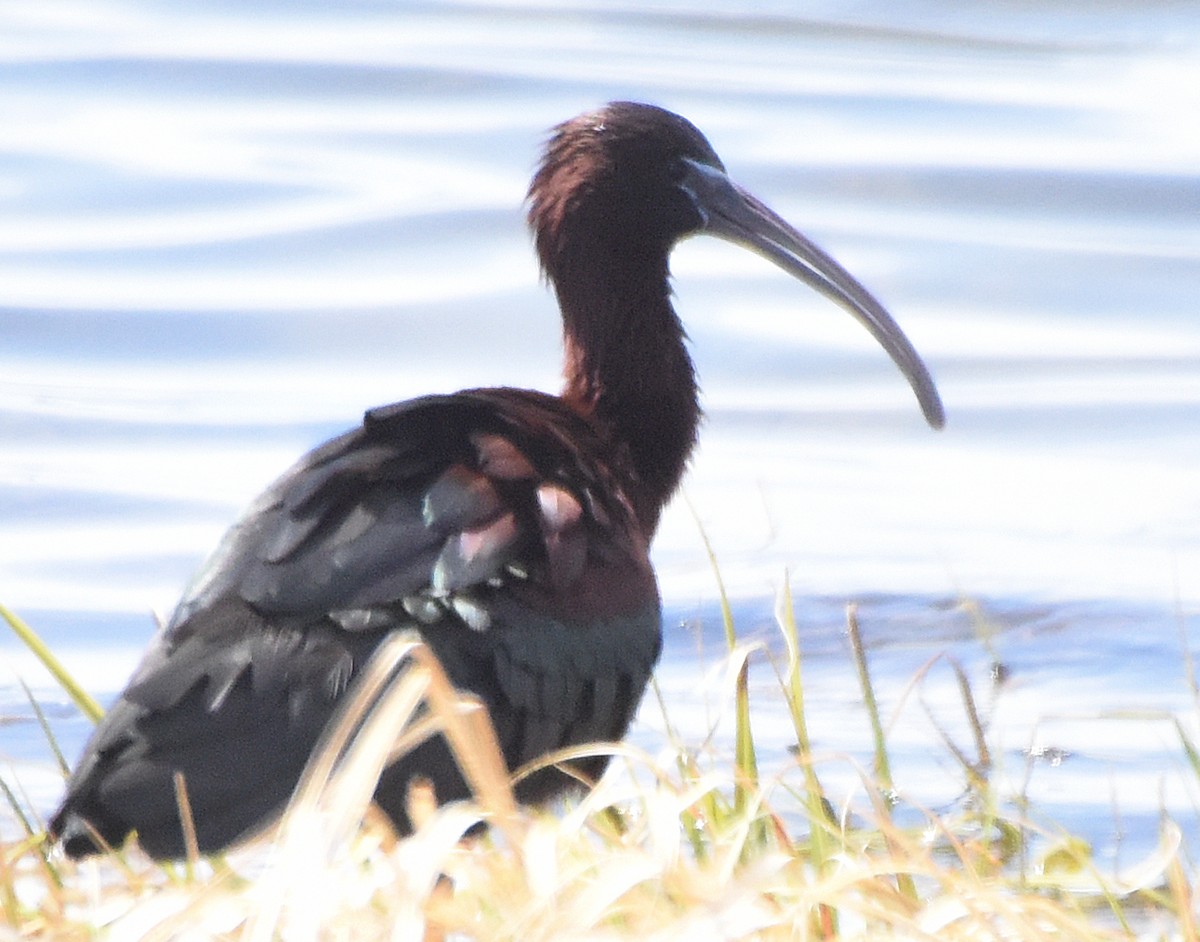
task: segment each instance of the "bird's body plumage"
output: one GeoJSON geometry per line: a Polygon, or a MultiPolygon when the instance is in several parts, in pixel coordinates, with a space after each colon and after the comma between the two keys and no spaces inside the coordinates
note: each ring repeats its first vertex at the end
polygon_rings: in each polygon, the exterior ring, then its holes
{"type": "MultiPolygon", "coordinates": [[[[201,849],[226,846],[281,809],[346,689],[388,631],[410,628],[421,632],[457,686],[479,695],[495,719],[500,743],[514,768],[566,744],[617,739],[624,733],[659,651],[659,603],[646,545],[625,493],[628,463],[587,421],[553,396],[496,388],[422,399],[369,412],[361,427],[311,452],[265,493],[227,535],[105,719],[78,770],[55,828],[70,851],[90,848],[87,832],[68,825],[85,820],[112,844],[136,827],[142,845],[155,856],[179,856],[184,850],[172,774],[183,772],[201,849]]],[[[387,772],[375,798],[403,828],[406,781],[415,771],[431,779],[440,799],[465,797],[466,787],[443,741],[434,738],[387,772]]],[[[525,780],[518,793],[536,801],[563,787],[562,774],[550,769],[525,780]]],[[[595,775],[602,762],[581,769],[595,775]]]]}
{"type": "MultiPolygon", "coordinates": [[[[701,422],[698,389],[682,326],[670,302],[668,253],[681,238],[706,231],[754,249],[841,304],[878,338],[911,382],[931,425],[942,424],[941,404],[926,369],[886,311],[834,261],[730,180],[704,136],[684,118],[651,106],[619,101],[556,127],[529,191],[529,219],[542,267],[557,294],[563,321],[566,383],[561,397],[511,389],[474,390],[373,409],[360,427],[314,450],[268,489],[226,536],[89,742],[49,829],[73,856],[95,852],[93,832],[114,845],[135,830],[144,849],[158,857],[181,857],[185,848],[173,778],[182,772],[200,850],[215,851],[259,829],[280,811],[346,691],[385,636],[401,628],[419,631],[454,683],[485,702],[512,770],[560,747],[624,736],[660,651],[660,596],[647,553],[663,508],[680,483],[701,422]]],[[[408,782],[417,775],[430,780],[441,801],[463,797],[468,790],[446,745],[434,738],[384,770],[374,798],[403,832],[408,782]]],[[[521,781],[517,797],[536,802],[562,791],[574,779],[550,767],[521,781]]],[[[576,763],[585,778],[599,775],[606,762],[599,757],[576,763]]]]}

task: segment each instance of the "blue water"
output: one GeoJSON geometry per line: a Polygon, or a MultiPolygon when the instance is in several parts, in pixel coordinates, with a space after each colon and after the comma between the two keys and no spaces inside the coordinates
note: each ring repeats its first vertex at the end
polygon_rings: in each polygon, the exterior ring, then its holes
{"type": "MultiPolygon", "coordinates": [[[[812,729],[836,785],[853,794],[849,758],[866,762],[867,734],[841,630],[845,602],[858,600],[885,708],[902,705],[894,731],[901,790],[935,807],[951,804],[961,786],[936,729],[964,737],[954,680],[940,661],[906,698],[909,681],[930,658],[953,653],[976,683],[1007,781],[1095,841],[1102,860],[1123,866],[1153,845],[1163,805],[1194,835],[1198,789],[1182,766],[1173,718],[1200,737],[1183,662],[1200,604],[1200,319],[1195,318],[1200,269],[1200,24],[1187,4],[833,4],[668,2],[630,5],[351,2],[240,4],[28,0],[0,7],[0,601],[31,621],[99,697],[118,691],[155,624],[242,505],[305,449],[355,422],[365,407],[422,393],[492,383],[557,388],[558,318],[531,256],[520,203],[540,142],[550,124],[613,97],[648,99],[685,113],[705,131],[735,177],[834,253],[885,301],[933,369],[948,409],[947,429],[931,434],[892,364],[848,317],[753,256],[709,239],[683,244],[672,262],[705,393],[708,423],[682,498],[667,511],[655,551],[672,625],[660,677],[676,725],[700,740],[713,713],[696,690],[696,633],[677,626],[701,624],[707,665],[719,649],[715,587],[696,522],[711,539],[746,632],[777,647],[770,621],[786,571],[804,634],[812,729]],[[993,690],[987,672],[999,658],[1011,679],[993,690]]],[[[73,756],[87,730],[15,642],[0,634],[0,771],[45,811],[59,788],[15,675],[32,684],[73,756]]],[[[789,737],[764,664],[759,723],[784,765],[789,737]]],[[[661,741],[652,704],[634,736],[651,748],[661,741]]]]}

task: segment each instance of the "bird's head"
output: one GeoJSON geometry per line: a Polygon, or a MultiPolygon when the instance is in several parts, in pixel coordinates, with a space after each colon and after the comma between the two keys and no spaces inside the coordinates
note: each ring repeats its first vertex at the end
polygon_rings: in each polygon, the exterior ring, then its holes
{"type": "Polygon", "coordinates": [[[720,160],[701,132],[685,118],[648,104],[621,101],[560,123],[553,131],[529,190],[529,220],[544,269],[552,276],[562,255],[584,242],[589,252],[605,241],[615,241],[624,248],[666,252],[682,237],[703,230],[706,217],[687,188],[686,178],[700,165],[720,175],[725,172],[720,160]]]}
{"type": "Polygon", "coordinates": [[[702,133],[685,118],[652,105],[620,101],[566,121],[554,128],[529,191],[529,219],[544,272],[559,287],[585,265],[616,282],[634,265],[666,274],[666,256],[677,241],[692,234],[707,233],[738,244],[759,254],[843,307],[868,329],[906,376],[931,427],[944,425],[944,411],[931,376],[915,350],[885,308],[835,260],[728,176],[724,165],[702,133]]]}

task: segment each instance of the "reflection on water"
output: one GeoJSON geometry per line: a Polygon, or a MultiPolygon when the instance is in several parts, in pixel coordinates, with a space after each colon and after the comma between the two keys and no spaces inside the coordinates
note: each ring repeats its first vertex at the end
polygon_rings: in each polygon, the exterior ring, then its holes
{"type": "MultiPolygon", "coordinates": [[[[547,126],[609,97],[648,98],[687,114],[706,131],[736,178],[825,245],[886,301],[931,366],[948,407],[948,429],[931,435],[891,363],[851,320],[754,257],[707,239],[682,245],[673,263],[710,418],[686,490],[752,628],[768,622],[773,595],[787,568],[806,627],[814,730],[823,749],[866,755],[840,631],[843,601],[859,599],[884,695],[896,697],[929,657],[950,650],[984,680],[991,656],[951,598],[980,598],[1014,679],[996,694],[990,721],[1015,781],[1024,774],[1023,750],[1063,749],[1061,766],[1035,766],[1030,788],[1104,843],[1116,793],[1129,843],[1152,839],[1157,802],[1191,811],[1166,713],[1196,721],[1179,661],[1200,595],[1200,329],[1193,296],[1200,279],[1200,141],[1184,115],[1200,113],[1200,32],[1183,6],[1037,4],[984,10],[945,2],[843,7],[759,2],[728,14],[680,1],[630,10],[491,3],[207,5],[101,2],[84,6],[12,2],[0,15],[0,598],[39,627],[93,691],[116,691],[153,626],[240,507],[304,449],[354,422],[367,405],[481,383],[556,387],[559,328],[523,231],[520,200],[547,126]]],[[[655,550],[673,620],[712,620],[714,588],[691,511],[681,500],[668,510],[655,550]]],[[[19,688],[0,679],[1,750],[43,808],[58,788],[19,688]]],[[[903,787],[934,805],[954,799],[953,775],[928,763],[930,727],[910,703],[896,729],[903,787]]],[[[675,709],[707,728],[681,675],[694,670],[691,635],[673,631],[660,677],[675,709]]],[[[7,637],[0,653],[37,687],[71,754],[85,730],[7,637]]],[[[785,747],[765,680],[760,723],[785,747]]],[[[927,704],[953,697],[934,672],[923,694],[927,704]]]]}

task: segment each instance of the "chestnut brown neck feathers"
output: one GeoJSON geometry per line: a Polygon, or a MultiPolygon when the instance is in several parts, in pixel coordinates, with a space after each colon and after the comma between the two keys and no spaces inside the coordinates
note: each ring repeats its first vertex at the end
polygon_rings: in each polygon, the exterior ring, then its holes
{"type": "Polygon", "coordinates": [[[633,497],[643,527],[652,535],[661,509],[680,482],[696,440],[701,415],[695,371],[686,347],[686,334],[670,300],[668,255],[679,238],[700,228],[703,221],[677,186],[673,167],[681,154],[721,165],[704,138],[685,120],[663,123],[660,110],[618,102],[594,114],[581,116],[556,128],[529,192],[529,217],[543,271],[556,290],[563,319],[565,354],[565,399],[583,413],[604,424],[616,440],[628,449],[638,479],[633,497]]]}

